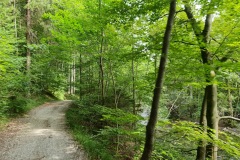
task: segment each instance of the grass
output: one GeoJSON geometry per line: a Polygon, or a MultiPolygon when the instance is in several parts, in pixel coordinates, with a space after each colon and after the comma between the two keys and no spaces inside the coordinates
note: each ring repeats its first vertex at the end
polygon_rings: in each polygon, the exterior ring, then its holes
{"type": "Polygon", "coordinates": [[[4,107],[6,108],[4,112],[0,112],[0,130],[4,129],[4,128],[9,121],[14,118],[21,116],[29,111],[34,108],[48,101],[52,101],[53,99],[50,98],[42,95],[41,96],[37,96],[29,98],[24,97],[20,96],[15,99],[12,100],[0,107],[4,108],[4,107]]]}
{"type": "Polygon", "coordinates": [[[46,102],[52,101],[54,100],[50,98],[45,96],[41,96],[39,97],[35,97],[31,99],[28,99],[27,105],[26,106],[24,112],[25,113],[36,107],[37,107],[42,104],[46,102]]]}
{"type": "Polygon", "coordinates": [[[83,147],[89,158],[89,159],[96,160],[111,160],[115,159],[113,157],[105,147],[106,147],[95,138],[92,134],[87,132],[88,129],[80,125],[80,124],[85,122],[81,122],[82,120],[78,114],[79,112],[76,110],[79,108],[74,107],[70,107],[72,108],[69,108],[66,114],[67,121],[71,131],[76,141],[83,147]]]}
{"type": "Polygon", "coordinates": [[[2,130],[9,121],[9,119],[3,116],[1,117],[0,118],[0,132],[2,130]]]}

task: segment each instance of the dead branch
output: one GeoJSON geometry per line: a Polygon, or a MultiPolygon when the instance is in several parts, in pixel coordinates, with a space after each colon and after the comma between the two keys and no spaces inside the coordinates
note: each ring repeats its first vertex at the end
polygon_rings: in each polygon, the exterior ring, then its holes
{"type": "Polygon", "coordinates": [[[218,118],[220,119],[218,120],[225,119],[231,119],[237,121],[239,121],[240,123],[240,119],[235,117],[229,116],[223,116],[218,118]]]}

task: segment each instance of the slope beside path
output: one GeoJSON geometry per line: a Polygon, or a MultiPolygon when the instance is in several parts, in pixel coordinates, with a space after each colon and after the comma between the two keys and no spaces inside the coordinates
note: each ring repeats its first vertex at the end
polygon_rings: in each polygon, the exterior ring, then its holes
{"type": "Polygon", "coordinates": [[[71,101],[62,101],[56,102],[46,103],[34,109],[27,115],[23,118],[17,119],[9,124],[6,130],[0,132],[0,160],[87,160],[86,156],[81,148],[76,143],[70,135],[66,130],[65,117],[65,113],[66,109],[71,105],[71,101]]]}

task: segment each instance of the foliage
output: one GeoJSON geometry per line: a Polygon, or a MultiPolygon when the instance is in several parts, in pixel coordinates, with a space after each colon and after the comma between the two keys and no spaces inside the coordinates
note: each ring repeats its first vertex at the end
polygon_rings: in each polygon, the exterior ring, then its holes
{"type": "MultiPolygon", "coordinates": [[[[20,0],[13,1],[1,0],[0,5],[1,15],[0,20],[0,116],[1,122],[9,117],[24,113],[30,109],[33,103],[32,98],[36,96],[47,95],[51,97],[78,99],[76,106],[68,110],[68,120],[73,132],[91,154],[100,159],[130,159],[139,154],[143,139],[145,126],[141,126],[139,122],[141,118],[137,116],[148,110],[151,103],[152,92],[156,77],[157,69],[159,62],[162,38],[164,33],[169,2],[168,0],[145,1],[141,0],[134,1],[130,0],[105,0],[95,1],[71,0],[51,1],[47,0],[33,1],[29,4],[32,19],[30,32],[32,44],[26,45],[26,21],[25,17],[26,1],[20,0]],[[31,74],[26,76],[26,49],[31,50],[31,74]],[[26,97],[28,90],[33,97],[26,97]]],[[[202,0],[191,0],[187,1],[178,1],[177,11],[172,36],[167,66],[159,115],[160,119],[168,119],[172,122],[159,122],[158,132],[153,159],[195,159],[195,151],[199,140],[206,139],[211,143],[213,140],[199,132],[199,127],[193,124],[199,120],[204,93],[204,88],[210,84],[206,82],[206,71],[212,69],[216,70],[216,77],[214,82],[218,87],[218,107],[220,116],[232,114],[236,117],[240,115],[239,44],[240,25],[239,20],[239,2],[235,0],[212,1],[202,0]],[[214,13],[214,18],[209,42],[206,47],[211,54],[209,65],[202,64],[198,41],[192,30],[191,24],[184,11],[184,5],[188,2],[192,8],[200,30],[204,27],[205,14],[214,13]]],[[[238,146],[232,142],[239,141],[238,137],[232,137],[221,132],[220,140],[214,141],[220,148],[219,155],[231,157],[238,156],[238,152],[233,148],[238,146]]],[[[237,124],[230,126],[240,128],[237,124]]],[[[229,126],[230,122],[223,125],[229,126]]]]}
{"type": "Polygon", "coordinates": [[[66,113],[66,115],[67,121],[69,125],[76,140],[82,145],[84,149],[87,153],[90,159],[104,159],[109,160],[113,159],[113,157],[106,148],[105,144],[103,144],[96,139],[94,137],[92,133],[91,135],[91,131],[93,130],[92,122],[90,122],[88,121],[93,119],[91,117],[89,120],[90,113],[86,109],[82,112],[79,112],[78,108],[76,107],[71,107],[66,113]]]}
{"type": "Polygon", "coordinates": [[[0,102],[0,129],[3,128],[5,124],[9,121],[9,119],[21,116],[29,111],[35,107],[40,106],[38,105],[45,103],[43,102],[54,100],[44,95],[42,96],[40,95],[33,97],[30,99],[26,97],[24,97],[20,95],[16,95],[8,98],[4,101],[3,100],[1,104],[0,102]]]}
{"type": "Polygon", "coordinates": [[[88,154],[90,159],[96,159],[94,160],[101,159],[112,160],[113,158],[113,156],[107,151],[106,150],[104,145],[100,143],[96,140],[93,139],[91,135],[90,137],[89,134],[85,133],[84,129],[83,129],[80,127],[75,126],[73,131],[72,132],[75,138],[84,148],[84,149],[88,154]]]}
{"type": "MultiPolygon", "coordinates": [[[[228,159],[238,159],[240,155],[239,149],[239,137],[228,134],[224,132],[220,132],[219,139],[216,138],[212,139],[212,137],[216,137],[213,135],[209,136],[208,134],[203,132],[201,128],[198,124],[186,121],[171,122],[167,120],[163,120],[158,122],[156,134],[156,139],[154,149],[152,156],[152,159],[160,160],[163,159],[175,160],[176,159],[186,160],[191,159],[195,159],[196,149],[200,140],[217,144],[220,149],[219,157],[228,157],[228,159]],[[237,138],[234,140],[233,142],[233,138],[237,138]]],[[[137,159],[140,157],[136,156],[135,158],[137,159]]]]}
{"type": "MultiPolygon", "coordinates": [[[[67,113],[67,120],[71,128],[75,131],[76,127],[81,129],[75,133],[76,135],[80,134],[88,134],[91,138],[92,141],[96,141],[102,144],[107,151],[116,152],[116,146],[119,146],[118,151],[115,156],[119,159],[123,159],[132,157],[136,146],[133,145],[135,142],[142,138],[141,132],[136,129],[132,129],[132,125],[141,119],[139,116],[136,116],[119,109],[113,109],[97,105],[93,106],[82,106],[76,103],[67,113]],[[119,137],[119,142],[118,140],[119,137]]],[[[97,151],[89,151],[89,146],[88,142],[84,142],[84,137],[81,141],[83,146],[89,153],[89,155],[98,155],[98,146],[93,147],[97,151]]],[[[104,147],[99,147],[102,148],[104,147]]]]}

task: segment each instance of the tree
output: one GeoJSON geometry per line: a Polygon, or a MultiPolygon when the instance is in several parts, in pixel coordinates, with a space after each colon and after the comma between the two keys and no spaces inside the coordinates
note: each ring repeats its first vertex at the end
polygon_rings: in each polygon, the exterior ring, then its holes
{"type": "Polygon", "coordinates": [[[170,4],[169,15],[167,24],[163,41],[162,53],[160,62],[159,69],[155,86],[153,99],[152,102],[152,106],[148,123],[146,127],[146,136],[144,150],[142,154],[141,160],[146,160],[150,159],[154,141],[153,136],[154,138],[154,132],[157,121],[158,109],[160,97],[161,92],[163,84],[163,78],[166,64],[168,51],[169,49],[170,37],[174,20],[174,16],[176,11],[176,0],[172,0],[170,4]]]}
{"type": "MultiPolygon", "coordinates": [[[[204,64],[206,81],[207,85],[205,89],[205,93],[204,95],[202,108],[200,120],[200,125],[201,123],[204,127],[205,125],[210,129],[206,129],[210,137],[214,138],[218,138],[218,124],[219,118],[217,104],[217,86],[215,83],[214,79],[216,75],[215,71],[219,68],[215,68],[213,64],[213,59],[212,61],[213,54],[209,49],[208,45],[210,44],[210,33],[212,25],[213,19],[213,12],[210,7],[207,11],[207,13],[203,30],[201,30],[200,24],[194,17],[193,13],[189,4],[185,4],[185,11],[190,22],[192,26],[192,28],[197,39],[200,51],[201,52],[202,62],[204,64]]],[[[197,159],[203,159],[208,158],[217,159],[217,147],[214,143],[209,143],[206,147],[206,156],[205,153],[205,149],[204,144],[200,144],[204,146],[199,146],[198,149],[197,159]]],[[[217,4],[211,4],[210,2],[209,6],[213,6],[217,4]]],[[[225,61],[223,57],[220,61],[225,61]]]]}

